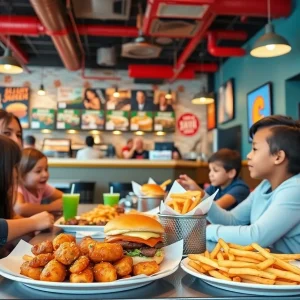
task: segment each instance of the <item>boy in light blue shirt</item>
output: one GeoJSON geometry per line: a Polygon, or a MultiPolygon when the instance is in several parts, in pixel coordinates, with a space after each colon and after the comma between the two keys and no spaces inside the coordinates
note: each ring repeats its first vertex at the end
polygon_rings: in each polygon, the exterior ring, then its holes
{"type": "Polygon", "coordinates": [[[209,241],[217,242],[220,237],[230,243],[234,243],[245,245],[255,242],[264,247],[274,247],[275,249],[284,253],[300,253],[300,131],[300,123],[284,116],[271,116],[262,119],[254,124],[250,130],[250,136],[253,140],[252,150],[247,156],[250,175],[253,178],[264,179],[252,193],[239,205],[231,211],[227,211],[221,208],[214,203],[213,204],[208,214],[208,220],[213,224],[207,226],[206,236],[209,241]]]}

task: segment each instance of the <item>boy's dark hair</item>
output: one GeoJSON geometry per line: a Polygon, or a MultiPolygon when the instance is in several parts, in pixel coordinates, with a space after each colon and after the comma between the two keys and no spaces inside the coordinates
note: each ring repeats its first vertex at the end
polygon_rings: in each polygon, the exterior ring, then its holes
{"type": "Polygon", "coordinates": [[[86,139],[86,145],[89,147],[93,147],[94,145],[94,138],[91,136],[87,136],[86,139]]]}
{"type": "Polygon", "coordinates": [[[34,136],[30,135],[28,136],[26,136],[24,140],[26,142],[24,143],[31,146],[35,146],[36,140],[34,136]]]}
{"type": "Polygon", "coordinates": [[[219,162],[221,162],[223,166],[226,171],[227,172],[231,170],[236,170],[236,174],[234,178],[238,178],[241,168],[241,157],[238,151],[233,150],[225,148],[223,148],[216,152],[209,158],[208,163],[219,162]]]}
{"type": "Polygon", "coordinates": [[[296,127],[300,128],[300,123],[294,120],[290,117],[281,115],[273,115],[271,116],[270,116],[263,118],[252,125],[249,131],[249,134],[252,139],[254,135],[260,128],[270,127],[274,126],[283,125],[292,127],[296,127]]]}
{"type": "Polygon", "coordinates": [[[289,126],[283,125],[282,126],[278,125],[270,128],[271,134],[266,140],[269,145],[271,155],[277,154],[280,150],[284,151],[288,161],[288,173],[295,175],[300,173],[300,126],[296,127],[289,126]]]}
{"type": "Polygon", "coordinates": [[[0,193],[1,197],[0,214],[0,218],[9,219],[13,218],[13,196],[15,192],[14,188],[17,186],[17,182],[15,182],[14,173],[18,171],[18,165],[20,161],[21,157],[21,151],[18,145],[13,141],[5,136],[0,135],[0,193]]]}

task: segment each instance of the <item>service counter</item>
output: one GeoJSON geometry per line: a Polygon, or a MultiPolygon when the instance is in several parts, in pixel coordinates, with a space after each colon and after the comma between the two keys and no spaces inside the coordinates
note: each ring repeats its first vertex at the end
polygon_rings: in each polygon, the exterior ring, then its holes
{"type": "MultiPolygon", "coordinates": [[[[202,184],[209,182],[208,175],[208,164],[205,162],[199,162],[179,160],[161,161],[139,160],[113,159],[103,159],[82,161],[74,159],[55,159],[49,158],[50,182],[54,182],[63,185],[69,182],[86,181],[96,182],[94,203],[102,203],[102,193],[109,191],[109,182],[128,182],[135,181],[139,183],[145,183],[150,176],[156,181],[160,183],[168,179],[174,180],[178,178],[180,174],[186,174],[195,180],[197,183],[202,184]]],[[[253,189],[259,182],[251,179],[249,173],[247,166],[244,162],[241,174],[241,176],[253,189]]]]}

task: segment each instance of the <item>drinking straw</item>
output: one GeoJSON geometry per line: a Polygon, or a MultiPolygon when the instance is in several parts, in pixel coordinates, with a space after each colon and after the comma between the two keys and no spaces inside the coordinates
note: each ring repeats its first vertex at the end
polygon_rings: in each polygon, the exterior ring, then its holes
{"type": "Polygon", "coordinates": [[[69,193],[74,194],[75,184],[72,184],[71,187],[71,192],[69,193]]]}
{"type": "Polygon", "coordinates": [[[110,186],[110,194],[113,194],[113,186],[110,186]]]}

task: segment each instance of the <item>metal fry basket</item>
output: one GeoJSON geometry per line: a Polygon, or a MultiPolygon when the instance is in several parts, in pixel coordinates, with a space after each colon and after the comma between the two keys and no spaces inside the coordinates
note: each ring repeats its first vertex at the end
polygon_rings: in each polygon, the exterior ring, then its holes
{"type": "Polygon", "coordinates": [[[159,218],[163,227],[164,227],[165,232],[163,236],[165,245],[169,245],[179,240],[184,239],[184,244],[183,255],[203,253],[206,249],[206,215],[202,216],[196,216],[174,215],[168,215],[158,214],[159,218]]]}

